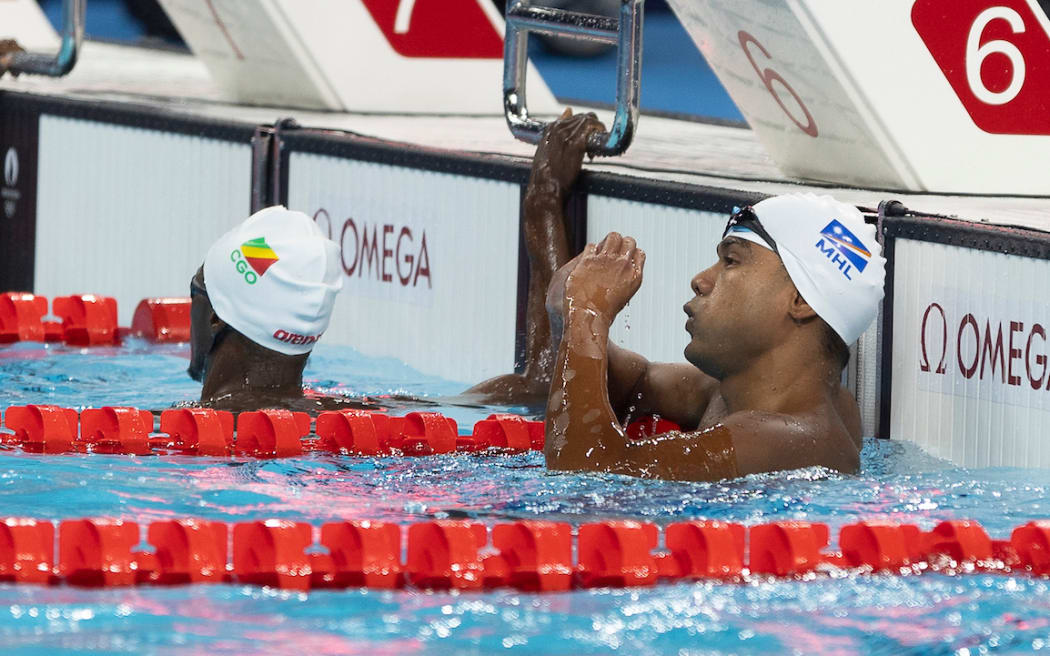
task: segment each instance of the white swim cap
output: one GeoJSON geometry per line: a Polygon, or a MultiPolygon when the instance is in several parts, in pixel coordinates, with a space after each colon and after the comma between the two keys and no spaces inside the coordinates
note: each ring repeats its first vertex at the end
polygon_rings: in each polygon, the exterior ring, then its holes
{"type": "Polygon", "coordinates": [[[313,220],[305,214],[275,206],[259,211],[218,239],[210,248],[204,260],[204,279],[211,304],[218,317],[258,345],[289,355],[308,353],[327,328],[336,295],[343,286],[338,245],[326,238],[313,220]]]}
{"type": "Polygon", "coordinates": [[[863,216],[855,207],[824,196],[808,193],[776,196],[759,202],[752,209],[761,227],[775,243],[775,249],[757,232],[748,228],[746,219],[737,226],[731,221],[726,233],[777,251],[792,281],[801,295],[820,317],[849,345],[855,342],[877,316],[879,303],[884,295],[885,264],[874,227],[865,223],[863,216]]]}

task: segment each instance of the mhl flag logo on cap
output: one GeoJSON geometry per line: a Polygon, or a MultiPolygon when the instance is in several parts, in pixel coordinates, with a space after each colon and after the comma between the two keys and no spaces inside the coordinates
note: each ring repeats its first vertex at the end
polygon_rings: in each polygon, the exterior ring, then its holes
{"type": "Polygon", "coordinates": [[[276,263],[279,259],[277,255],[267,244],[264,237],[260,237],[243,243],[240,249],[244,258],[252,268],[260,277],[267,271],[269,267],[276,263]]]}
{"type": "Polygon", "coordinates": [[[848,279],[852,279],[849,275],[854,267],[858,271],[863,272],[872,256],[870,251],[856,236],[837,220],[832,220],[821,232],[821,239],[817,242],[816,246],[843,274],[848,279]]]}

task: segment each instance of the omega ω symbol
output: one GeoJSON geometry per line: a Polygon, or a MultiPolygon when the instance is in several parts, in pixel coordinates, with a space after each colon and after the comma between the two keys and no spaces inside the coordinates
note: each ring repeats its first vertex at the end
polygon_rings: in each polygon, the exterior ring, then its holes
{"type": "Polygon", "coordinates": [[[4,160],[3,169],[5,186],[12,187],[17,185],[19,174],[19,165],[18,154],[14,147],[10,147],[7,151],[4,160]]]}
{"type": "MultiPolygon", "coordinates": [[[[940,324],[941,329],[940,342],[940,357],[934,373],[943,375],[946,371],[945,362],[948,348],[947,337],[947,319],[944,310],[939,304],[934,302],[929,305],[923,315],[920,331],[920,342],[921,352],[920,371],[925,372],[931,372],[931,364],[930,355],[936,356],[937,349],[932,349],[928,353],[927,342],[927,323],[940,324]],[[935,318],[931,321],[931,314],[934,309],[940,314],[939,321],[935,318]]],[[[936,338],[932,342],[936,346],[936,338]]],[[[938,362],[935,358],[932,362],[938,362]]],[[[933,336],[936,337],[936,331],[933,336]]]]}

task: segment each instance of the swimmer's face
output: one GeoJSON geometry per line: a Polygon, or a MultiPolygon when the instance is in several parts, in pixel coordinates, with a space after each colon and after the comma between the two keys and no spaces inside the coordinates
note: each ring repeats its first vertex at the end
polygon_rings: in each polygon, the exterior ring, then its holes
{"type": "Polygon", "coordinates": [[[685,350],[686,359],[709,375],[721,379],[775,345],[786,333],[784,322],[791,322],[788,312],[797,293],[779,257],[767,248],[733,237],[726,237],[717,247],[718,262],[692,278],[691,287],[696,296],[683,307],[687,315],[686,329],[691,339],[685,350]]]}

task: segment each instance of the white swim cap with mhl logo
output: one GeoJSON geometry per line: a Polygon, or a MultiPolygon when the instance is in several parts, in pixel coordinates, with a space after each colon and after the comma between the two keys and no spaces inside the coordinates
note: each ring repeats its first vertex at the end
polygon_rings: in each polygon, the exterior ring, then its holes
{"type": "Polygon", "coordinates": [[[799,293],[822,319],[849,345],[855,342],[877,316],[879,304],[884,295],[885,264],[874,226],[868,225],[857,208],[825,196],[806,193],[772,197],[755,204],[751,209],[759,225],[755,230],[749,229],[747,219],[731,219],[724,236],[730,235],[756,243],[777,252],[799,293]],[[763,230],[774,243],[770,244],[759,232],[763,230]]]}
{"type": "Polygon", "coordinates": [[[218,239],[210,248],[204,261],[204,276],[208,297],[215,312],[221,319],[255,343],[287,355],[308,353],[328,327],[336,295],[343,285],[338,245],[326,238],[313,220],[307,215],[277,205],[259,211],[218,239]]]}

